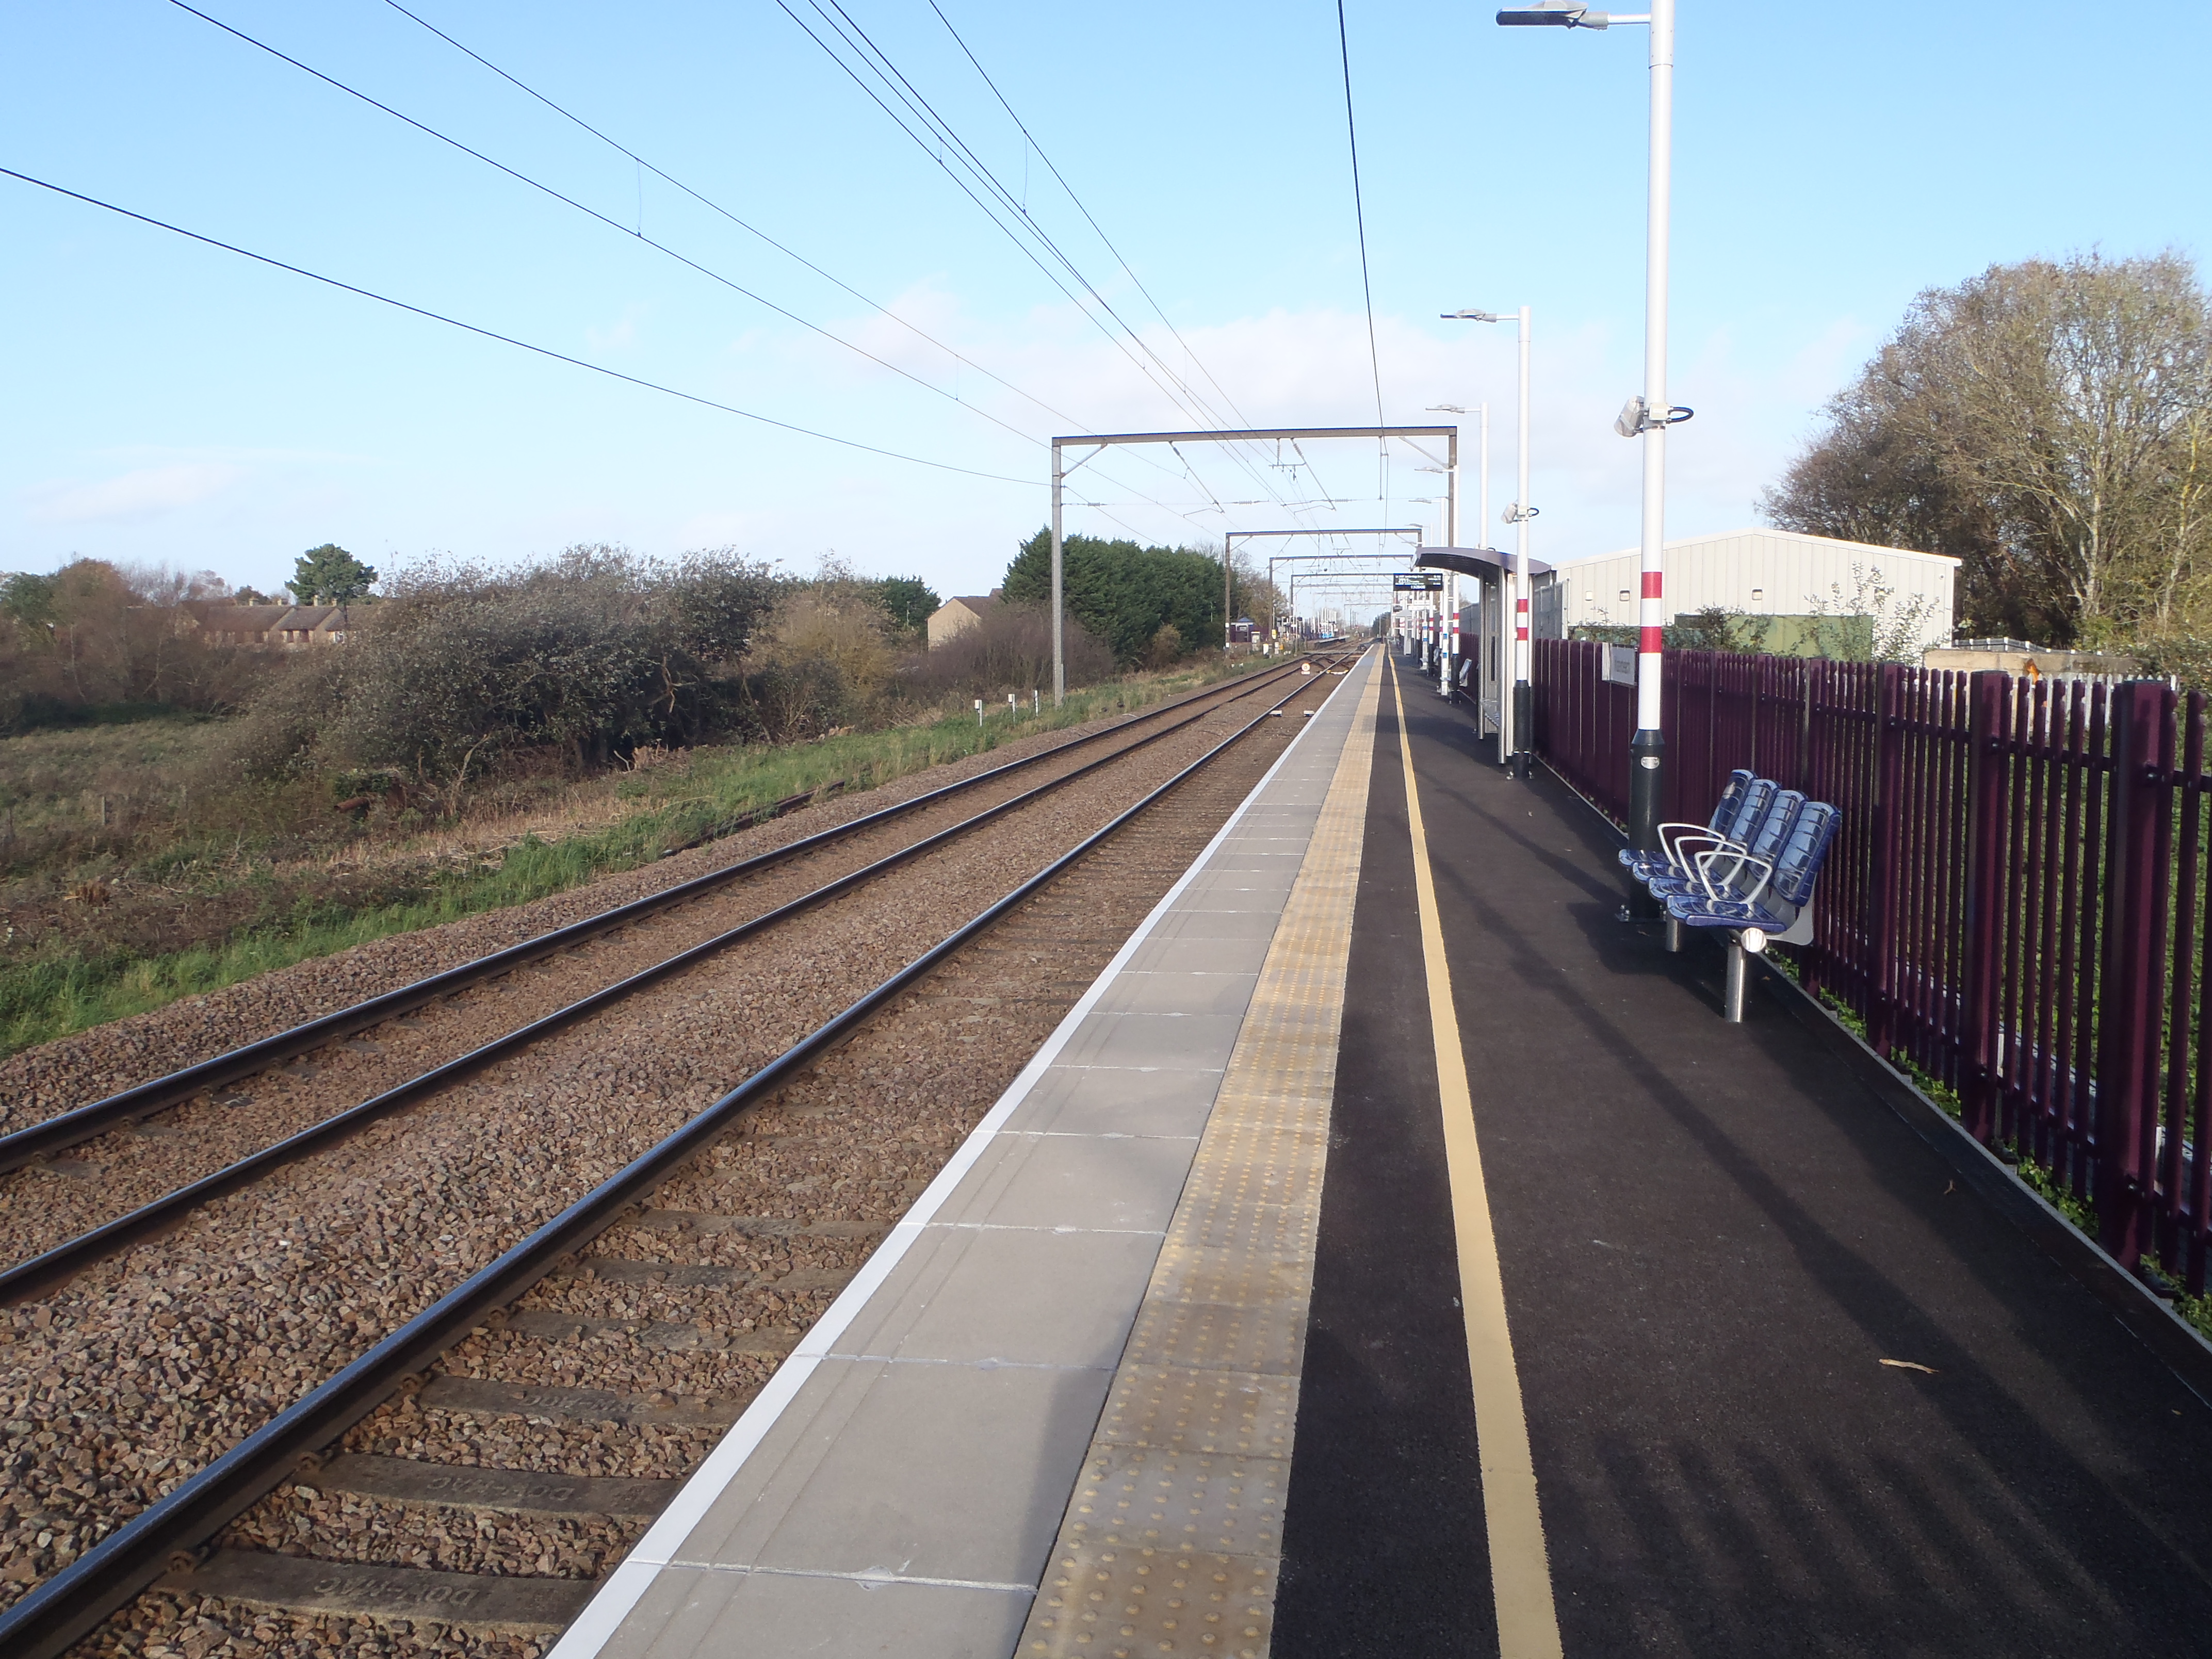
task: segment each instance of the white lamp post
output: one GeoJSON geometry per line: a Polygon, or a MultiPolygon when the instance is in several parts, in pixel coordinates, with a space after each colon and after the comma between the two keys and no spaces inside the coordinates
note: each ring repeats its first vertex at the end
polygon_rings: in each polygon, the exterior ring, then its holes
{"type": "Polygon", "coordinates": [[[1666,391],[1668,246],[1675,0],[1652,0],[1649,14],[1631,15],[1596,12],[1577,0],[1540,0],[1533,8],[1498,11],[1496,21],[1505,27],[1550,26],[1602,30],[1614,24],[1649,24],[1650,80],[1646,333],[1644,392],[1624,408],[1615,430],[1644,439],[1637,731],[1631,744],[1630,843],[1638,850],[1657,851],[1662,776],[1662,688],[1665,442],[1667,427],[1689,418],[1692,411],[1671,405],[1666,391]]]}
{"type": "MultiPolygon", "coordinates": [[[[1501,760],[1516,776],[1526,777],[1529,770],[1528,736],[1532,722],[1529,632],[1528,524],[1540,511],[1529,505],[1529,381],[1531,310],[1524,305],[1514,314],[1469,309],[1441,314],[1446,319],[1494,323],[1511,319],[1517,323],[1518,361],[1517,496],[1504,520],[1517,528],[1512,585],[1513,647],[1511,696],[1501,709],[1501,760]]],[[[1486,404],[1484,433],[1486,477],[1486,404]]]]}

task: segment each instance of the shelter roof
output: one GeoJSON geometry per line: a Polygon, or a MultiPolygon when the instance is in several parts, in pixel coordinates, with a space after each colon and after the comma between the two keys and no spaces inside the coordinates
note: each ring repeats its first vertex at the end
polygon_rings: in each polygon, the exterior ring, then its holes
{"type": "MultiPolygon", "coordinates": [[[[1462,574],[1480,575],[1512,569],[1512,556],[1495,549],[1423,546],[1416,550],[1415,568],[1452,571],[1462,574]]],[[[1528,561],[1528,572],[1532,575],[1549,573],[1554,567],[1542,561],[1532,558],[1528,561]]]]}

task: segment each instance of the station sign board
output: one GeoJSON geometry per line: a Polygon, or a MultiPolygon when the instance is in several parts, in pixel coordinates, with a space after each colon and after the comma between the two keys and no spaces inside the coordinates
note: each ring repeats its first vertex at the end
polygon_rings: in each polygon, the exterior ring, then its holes
{"type": "Polygon", "coordinates": [[[1394,592],[1441,592],[1444,585],[1443,573],[1435,571],[1395,572],[1391,580],[1394,592]]]}

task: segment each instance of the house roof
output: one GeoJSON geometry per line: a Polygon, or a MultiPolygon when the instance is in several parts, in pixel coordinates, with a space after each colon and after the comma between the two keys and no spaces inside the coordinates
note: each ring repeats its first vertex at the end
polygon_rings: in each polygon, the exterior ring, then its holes
{"type": "Polygon", "coordinates": [[[223,604],[208,604],[198,609],[202,626],[210,631],[262,633],[274,626],[278,617],[286,613],[289,607],[223,604]]]}
{"type": "Polygon", "coordinates": [[[996,594],[988,595],[952,596],[945,601],[945,606],[955,605],[962,605],[980,616],[1004,603],[996,594]]]}

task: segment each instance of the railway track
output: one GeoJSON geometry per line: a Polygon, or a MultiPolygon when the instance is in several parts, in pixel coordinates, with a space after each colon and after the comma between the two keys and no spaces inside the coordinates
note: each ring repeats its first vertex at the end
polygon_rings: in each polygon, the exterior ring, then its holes
{"type": "MultiPolygon", "coordinates": [[[[1192,713],[1240,701],[1297,673],[1295,663],[1203,689],[1015,760],[724,866],[275,1033],[0,1135],[0,1174],[34,1165],[118,1127],[136,1127],[177,1107],[526,966],[800,857],[815,854],[910,815],[999,785],[1029,769],[1063,759],[1073,751],[1118,737],[1144,725],[1188,718],[1192,713]]],[[[799,804],[795,796],[776,810],[799,804]]]]}
{"type": "Polygon", "coordinates": [[[1297,676],[1294,665],[1216,687],[685,881],[49,1118],[0,1139],[0,1306],[35,1295],[274,1166],[307,1154],[762,928],[789,921],[816,903],[1125,754],[1297,676]],[[502,980],[503,999],[454,1008],[453,1000],[502,980]],[[516,991],[518,970],[551,960],[562,969],[516,991]],[[1077,752],[1113,744],[1096,759],[1077,752]]]}
{"type": "MultiPolygon", "coordinates": [[[[0,1616],[0,1647],[57,1654],[183,1553],[196,1566],[112,1620],[95,1651],[142,1651],[155,1630],[223,1631],[234,1652],[300,1642],[300,1652],[343,1650],[357,1620],[374,1616],[384,1653],[394,1628],[436,1628],[419,1650],[526,1651],[564,1622],[927,1179],[1085,983],[1301,723],[1260,713],[1224,735],[1212,721],[1202,757],[1157,763],[1173,774],[1008,894],[1005,857],[988,905],[698,1110],[681,1097],[643,1115],[674,1123],[564,1210],[540,1199],[517,1237],[471,1272],[449,1269],[447,1291],[380,1338],[329,1345],[352,1356],[307,1390],[262,1388],[265,1419],[0,1616]],[[336,1459],[286,1486],[299,1458],[318,1461],[339,1440],[336,1459]]],[[[738,926],[750,938],[772,917],[833,914],[890,868],[909,866],[944,887],[928,852],[976,842],[980,821],[1020,827],[1036,817],[1044,791],[1025,790],[843,872],[738,926]]],[[[1127,794],[1128,756],[1242,699],[1226,696],[1049,782],[1051,792],[1127,794]]],[[[154,1362],[218,1334],[208,1317],[173,1312],[122,1338],[154,1362]]],[[[548,1028],[555,1078],[590,1083],[587,1009],[548,1028]]],[[[186,1310],[191,1272],[163,1275],[131,1260],[138,1302],[186,1310]]],[[[1269,680],[1288,703],[1316,706],[1329,679],[1284,687],[1269,680]]],[[[258,1247],[297,1272],[293,1239],[258,1247]]],[[[464,1073],[507,1064],[516,1049],[475,1060],[464,1073]]],[[[588,1170],[591,1159],[554,1159],[563,1175],[588,1170]]]]}

